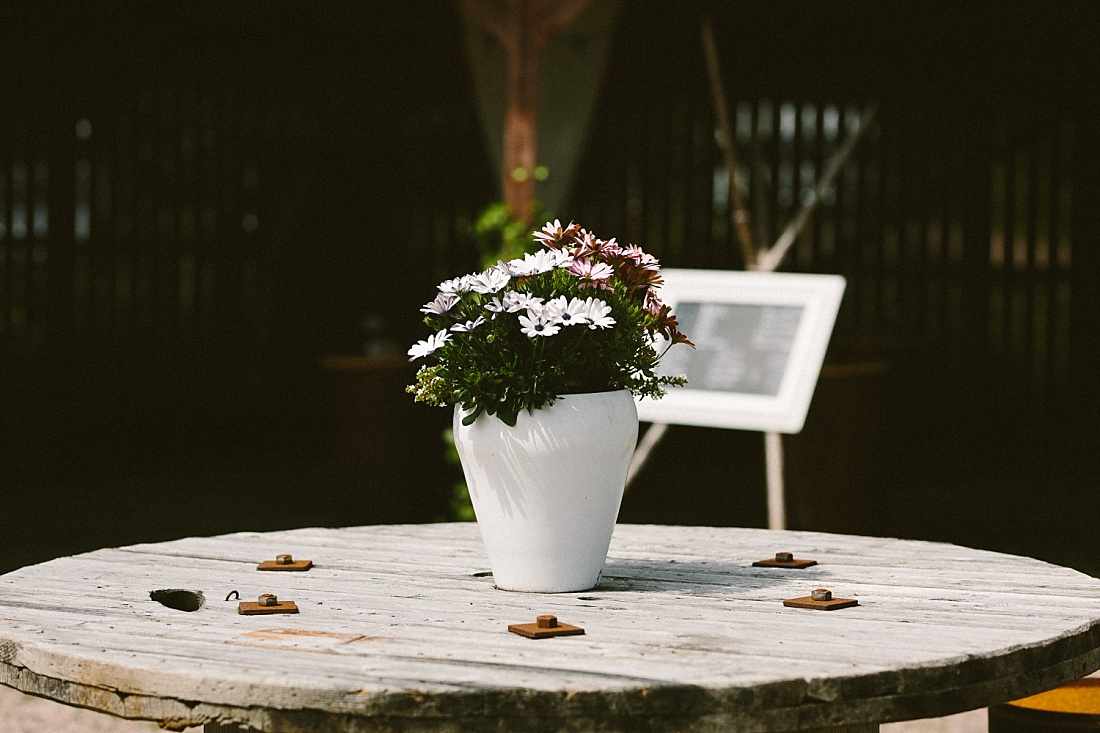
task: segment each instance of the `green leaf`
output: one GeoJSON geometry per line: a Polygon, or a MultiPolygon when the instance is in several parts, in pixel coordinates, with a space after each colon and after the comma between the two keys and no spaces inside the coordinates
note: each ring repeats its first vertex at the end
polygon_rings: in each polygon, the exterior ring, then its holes
{"type": "Polygon", "coordinates": [[[509,410],[501,409],[497,411],[497,415],[500,420],[510,427],[515,427],[518,419],[518,410],[509,410]]]}
{"type": "Polygon", "coordinates": [[[483,411],[483,406],[479,404],[475,406],[473,411],[462,419],[461,423],[465,426],[471,425],[483,411]]]}

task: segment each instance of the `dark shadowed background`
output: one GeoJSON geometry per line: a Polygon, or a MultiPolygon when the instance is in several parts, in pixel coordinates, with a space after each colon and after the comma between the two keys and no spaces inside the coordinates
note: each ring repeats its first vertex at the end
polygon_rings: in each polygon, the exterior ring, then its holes
{"type": "MultiPolygon", "coordinates": [[[[446,519],[458,469],[444,459],[447,413],[416,405],[402,392],[413,373],[402,354],[422,336],[417,310],[439,281],[477,267],[470,223],[500,193],[467,53],[494,51],[449,2],[59,4],[12,0],[0,13],[0,571],[97,547],[252,529],[446,519]]],[[[1095,93],[1098,4],[1079,1],[999,10],[998,4],[662,2],[633,0],[618,6],[609,34],[596,39],[583,18],[555,42],[575,58],[607,48],[593,106],[555,215],[652,251],[666,266],[739,269],[743,264],[729,225],[728,190],[699,33],[701,11],[713,19],[737,136],[742,180],[758,242],[773,242],[869,103],[878,104],[877,120],[793,248],[786,270],[843,274],[849,285],[805,431],[786,440],[790,522],[794,527],[936,539],[1032,555],[1100,574],[1096,542],[1100,385],[1100,127],[1095,93]]],[[[764,526],[763,438],[756,433],[673,427],[623,504],[622,521],[764,526]]],[[[546,127],[571,117],[570,79],[547,75],[546,127]]]]}

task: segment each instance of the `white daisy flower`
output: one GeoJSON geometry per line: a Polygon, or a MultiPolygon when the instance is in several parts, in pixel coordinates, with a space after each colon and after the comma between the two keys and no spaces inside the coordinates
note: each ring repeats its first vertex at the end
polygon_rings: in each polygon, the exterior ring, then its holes
{"type": "Polygon", "coordinates": [[[511,313],[527,310],[541,312],[544,306],[544,300],[529,293],[523,293],[515,291],[508,291],[503,296],[502,303],[506,310],[511,313]]]}
{"type": "Polygon", "coordinates": [[[438,285],[438,290],[442,293],[462,294],[470,290],[469,274],[465,276],[459,277],[444,281],[438,285]]]}
{"type": "Polygon", "coordinates": [[[424,340],[418,342],[409,349],[407,353],[410,357],[409,361],[426,356],[434,352],[450,339],[450,335],[445,328],[424,340]]]}
{"type": "Polygon", "coordinates": [[[564,296],[560,296],[546,303],[546,314],[556,322],[563,326],[586,322],[585,318],[588,312],[584,301],[577,298],[568,299],[564,296]]]}
{"type": "Polygon", "coordinates": [[[616,322],[610,315],[612,308],[605,301],[590,297],[585,300],[583,319],[590,329],[603,328],[608,328],[614,326],[616,322]]]}
{"type": "Polygon", "coordinates": [[[544,273],[563,266],[571,262],[571,257],[566,253],[559,250],[546,249],[526,254],[523,259],[515,259],[507,263],[510,269],[516,276],[529,276],[544,273]]]}
{"type": "Polygon", "coordinates": [[[556,323],[545,313],[528,310],[525,315],[518,316],[521,327],[521,332],[529,337],[550,336],[557,334],[560,330],[561,326],[556,323]]]}
{"type": "Polygon", "coordinates": [[[490,268],[499,270],[510,277],[516,277],[523,274],[515,268],[516,263],[522,263],[522,260],[512,260],[508,263],[498,259],[497,263],[490,268]]]}
{"type": "Polygon", "coordinates": [[[485,318],[480,316],[473,320],[467,321],[464,323],[457,323],[451,326],[450,330],[454,332],[470,332],[485,322],[485,318]]]}
{"type": "Polygon", "coordinates": [[[449,292],[440,292],[433,301],[424,305],[420,310],[422,313],[437,314],[441,314],[447,312],[456,304],[460,301],[459,296],[449,292]]]}
{"type": "Polygon", "coordinates": [[[562,268],[567,267],[573,263],[573,254],[575,250],[572,248],[559,250],[555,249],[547,250],[551,256],[554,268],[562,268]]]}
{"type": "Polygon", "coordinates": [[[471,276],[469,284],[471,290],[481,293],[494,293],[498,292],[506,286],[510,279],[510,276],[505,268],[495,266],[475,275],[471,276]]]}

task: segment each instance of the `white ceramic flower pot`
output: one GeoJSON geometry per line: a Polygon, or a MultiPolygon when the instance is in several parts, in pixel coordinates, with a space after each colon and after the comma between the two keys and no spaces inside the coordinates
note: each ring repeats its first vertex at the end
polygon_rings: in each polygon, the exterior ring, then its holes
{"type": "Polygon", "coordinates": [[[523,410],[512,428],[494,416],[482,415],[469,426],[460,424],[465,413],[456,406],[454,421],[454,437],[497,588],[533,592],[564,592],[586,590],[598,584],[615,525],[638,432],[638,419],[633,397],[628,390],[566,396],[533,415],[523,410]]]}

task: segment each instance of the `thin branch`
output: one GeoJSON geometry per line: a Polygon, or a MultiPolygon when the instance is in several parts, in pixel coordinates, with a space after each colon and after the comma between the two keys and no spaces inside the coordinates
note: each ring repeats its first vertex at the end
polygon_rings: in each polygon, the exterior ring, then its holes
{"type": "Polygon", "coordinates": [[[749,216],[743,200],[737,178],[737,167],[734,132],[731,124],[713,29],[707,15],[700,15],[700,28],[707,65],[713,103],[723,142],[723,155],[729,181],[731,221],[741,248],[745,269],[752,269],[756,263],[756,251],[749,223],[749,216]]]}

